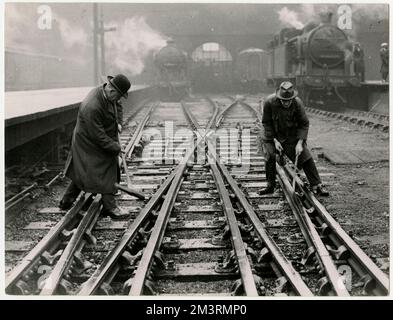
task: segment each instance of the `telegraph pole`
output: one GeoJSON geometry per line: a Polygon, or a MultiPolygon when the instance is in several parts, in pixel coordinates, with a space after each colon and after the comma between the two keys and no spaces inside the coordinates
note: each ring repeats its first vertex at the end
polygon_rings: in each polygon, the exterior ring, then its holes
{"type": "Polygon", "coordinates": [[[106,71],[105,68],[105,32],[115,31],[117,27],[111,27],[105,28],[104,23],[104,17],[103,8],[101,4],[99,8],[97,3],[93,3],[93,55],[94,59],[93,64],[93,69],[94,85],[96,86],[101,83],[101,76],[104,76],[106,71]],[[100,10],[100,17],[98,16],[100,10]]]}
{"type": "Polygon", "coordinates": [[[98,85],[99,81],[99,74],[98,67],[99,69],[98,56],[98,28],[99,30],[98,21],[98,10],[97,3],[93,3],[93,60],[94,58],[93,65],[93,81],[95,86],[98,85]]]}
{"type": "Polygon", "coordinates": [[[100,37],[101,57],[101,74],[103,77],[106,73],[105,68],[105,32],[109,32],[117,30],[116,29],[116,27],[111,27],[105,28],[104,23],[104,18],[103,7],[101,4],[100,9],[100,14],[99,29],[100,37]]]}
{"type": "Polygon", "coordinates": [[[101,5],[100,7],[100,37],[101,43],[100,41],[101,51],[101,74],[102,76],[105,75],[105,43],[104,18],[103,9],[101,5]]]}

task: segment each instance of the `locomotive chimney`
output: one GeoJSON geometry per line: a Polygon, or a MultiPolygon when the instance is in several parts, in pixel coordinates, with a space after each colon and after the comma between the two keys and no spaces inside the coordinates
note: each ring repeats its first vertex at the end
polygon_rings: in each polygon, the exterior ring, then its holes
{"type": "Polygon", "coordinates": [[[170,40],[169,38],[166,42],[168,46],[169,45],[174,46],[175,45],[175,41],[174,40],[170,38],[170,40]]]}
{"type": "Polygon", "coordinates": [[[323,12],[319,14],[321,23],[324,24],[330,24],[332,23],[332,19],[333,13],[331,12],[323,12]]]}

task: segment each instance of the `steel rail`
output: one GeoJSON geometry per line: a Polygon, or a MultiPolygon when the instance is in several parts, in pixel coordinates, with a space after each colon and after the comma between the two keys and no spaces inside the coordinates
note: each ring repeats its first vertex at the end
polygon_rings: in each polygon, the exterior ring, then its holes
{"type": "Polygon", "coordinates": [[[291,176],[295,179],[298,186],[307,199],[313,206],[323,221],[327,224],[331,231],[342,243],[350,252],[354,260],[370,274],[379,286],[384,295],[388,294],[389,290],[389,279],[387,275],[378,268],[378,267],[364,252],[354,241],[342,228],[338,222],[334,219],[326,209],[311,192],[305,187],[303,182],[296,174],[294,170],[287,165],[285,168],[291,176]]]}
{"type": "Polygon", "coordinates": [[[336,267],[328,251],[319,236],[315,228],[300,201],[291,186],[285,173],[283,168],[276,164],[278,179],[284,193],[295,215],[298,216],[304,226],[309,238],[311,241],[321,266],[323,269],[331,285],[333,291],[339,296],[350,296],[343,282],[343,280],[336,267]]]}
{"type": "Polygon", "coordinates": [[[42,254],[51,246],[53,242],[57,240],[62,231],[66,228],[79,212],[85,203],[90,199],[91,195],[90,193],[82,194],[82,195],[72,209],[70,209],[67,213],[41,240],[23,259],[21,263],[15,267],[7,277],[5,285],[5,291],[7,292],[11,291],[13,286],[19,281],[26,272],[30,270],[32,266],[36,263],[42,254]]]}
{"type": "MultiPolygon", "coordinates": [[[[364,256],[368,263],[368,270],[372,269],[376,272],[378,277],[377,281],[382,285],[385,292],[388,292],[389,285],[389,281],[385,274],[376,266],[353,241],[341,228],[337,222],[331,217],[323,206],[319,203],[311,192],[307,190],[306,195],[312,203],[314,198],[318,203],[316,207],[319,212],[324,218],[325,222],[329,222],[329,217],[331,222],[327,224],[335,230],[333,223],[343,232],[342,238],[347,238],[351,242],[357,247],[355,250],[360,252],[360,255],[364,256]]],[[[306,227],[311,227],[313,231],[314,238],[321,246],[324,251],[323,259],[326,259],[327,255],[329,254],[322,242],[311,221],[303,207],[302,208],[303,220],[302,224],[305,224],[306,227]]],[[[341,279],[339,279],[339,284],[336,289],[343,289],[345,287],[341,279]]],[[[325,263],[327,262],[331,267],[335,269],[334,263],[332,266],[330,256],[325,263]]],[[[336,278],[338,274],[333,271],[333,281],[337,282],[336,278]]],[[[342,292],[346,296],[350,294],[346,292],[345,288],[342,292]]],[[[295,173],[293,173],[297,180],[302,183],[295,173]]],[[[302,229],[298,219],[297,220],[299,225],[302,229]]],[[[319,256],[319,262],[322,262],[319,256]]],[[[353,263],[353,259],[350,263],[353,263]]]]}
{"type": "Polygon", "coordinates": [[[176,168],[167,178],[157,191],[150,199],[146,206],[142,209],[133,223],[129,226],[116,246],[105,258],[99,267],[88,280],[84,283],[79,292],[78,295],[90,295],[95,294],[99,287],[103,284],[120,257],[125,250],[127,246],[136,236],[138,232],[153,210],[169,187],[177,171],[176,168]]]}
{"type": "Polygon", "coordinates": [[[253,112],[260,122],[262,122],[262,116],[260,112],[247,103],[243,101],[238,101],[238,103],[240,103],[242,105],[249,107],[251,110],[253,112]]]}
{"type": "Polygon", "coordinates": [[[367,126],[376,129],[380,129],[384,132],[389,131],[389,124],[386,119],[371,117],[373,118],[363,115],[364,116],[359,115],[344,113],[332,112],[310,107],[305,107],[306,111],[319,115],[330,117],[340,120],[347,121],[347,122],[361,126],[367,126]],[[362,117],[364,118],[357,118],[362,117]]]}
{"type": "MultiPolygon", "coordinates": [[[[216,158],[215,151],[211,144],[210,139],[207,140],[209,153],[208,158],[208,162],[212,171],[221,199],[223,203],[223,207],[231,233],[231,240],[237,259],[240,275],[243,285],[244,291],[247,296],[258,296],[258,290],[255,283],[252,270],[241,234],[230,198],[221,175],[216,164],[216,158]]],[[[194,127],[198,130],[202,129],[191,112],[182,104],[184,111],[194,127]]]]}
{"type": "Polygon", "coordinates": [[[251,109],[251,111],[255,114],[258,119],[258,120],[262,121],[262,118],[260,113],[248,104],[241,101],[235,100],[233,103],[226,107],[221,111],[217,117],[216,123],[215,126],[218,127],[219,127],[224,117],[225,113],[227,113],[229,109],[238,104],[240,104],[245,106],[251,109]]]}
{"type": "MultiPolygon", "coordinates": [[[[231,96],[228,96],[230,99],[234,101],[234,104],[238,103],[242,105],[247,107],[253,112],[260,122],[262,121],[262,116],[261,112],[260,112],[254,108],[249,104],[243,101],[237,99],[231,96]]],[[[228,110],[227,108],[225,112],[228,110]]],[[[232,104],[231,106],[233,106],[232,104]]]]}
{"type": "Polygon", "coordinates": [[[123,110],[123,116],[127,114],[128,114],[126,118],[123,122],[130,122],[148,103],[153,103],[151,98],[146,98],[139,102],[137,106],[130,112],[124,112],[124,107],[123,110]]]}
{"type": "MultiPolygon", "coordinates": [[[[135,238],[142,225],[147,219],[149,215],[168,189],[178,169],[175,169],[168,177],[142,210],[131,226],[126,230],[121,239],[113,250],[108,254],[103,262],[91,277],[84,283],[79,292],[78,295],[93,295],[105,281],[109,274],[111,274],[121,254],[125,251],[127,244],[135,238]]],[[[143,119],[139,124],[132,138],[126,148],[126,154],[132,154],[135,144],[140,140],[143,129],[149,119],[151,114],[158,104],[157,102],[150,107],[143,119]]]]}
{"type": "Polygon", "coordinates": [[[34,183],[9,199],[5,202],[6,209],[7,211],[8,207],[12,206],[14,201],[18,200],[18,198],[22,196],[22,195],[26,193],[35,187],[38,186],[38,183],[36,182],[34,183]]]}
{"type": "Polygon", "coordinates": [[[8,205],[5,209],[5,211],[8,211],[9,210],[21,202],[25,199],[31,196],[31,193],[29,192],[27,193],[26,193],[15,201],[8,205]]]}
{"type": "Polygon", "coordinates": [[[215,126],[216,128],[219,127],[224,117],[224,114],[232,107],[238,103],[236,102],[231,103],[229,106],[228,106],[223,109],[217,116],[215,123],[215,126]]]}
{"type": "Polygon", "coordinates": [[[202,135],[202,131],[203,129],[195,118],[193,114],[189,111],[183,101],[181,103],[183,111],[190,124],[194,129],[195,131],[196,141],[199,141],[198,140],[197,136],[201,137],[200,138],[199,142],[196,144],[201,145],[203,140],[203,144],[204,146],[205,139],[211,135],[214,131],[210,129],[213,125],[218,114],[218,108],[216,104],[209,98],[207,98],[207,99],[214,109],[213,114],[211,118],[208,123],[204,133],[206,134],[202,135]]]}
{"type": "MultiPolygon", "coordinates": [[[[294,280],[291,276],[293,282],[298,282],[296,281],[300,279],[301,282],[303,282],[303,285],[300,284],[301,288],[298,289],[305,294],[304,295],[308,296],[313,295],[309,288],[304,283],[300,275],[293,268],[291,264],[287,261],[287,267],[289,264],[289,271],[293,270],[297,274],[294,280]]],[[[298,219],[297,219],[299,226],[304,229],[302,232],[305,236],[306,237],[306,241],[311,247],[312,243],[312,242],[300,220],[298,219]]],[[[261,116],[257,111],[247,104],[243,104],[249,107],[254,111],[258,118],[262,117],[261,116]]],[[[260,221],[258,217],[254,211],[254,216],[256,223],[264,225],[260,222],[260,221]]],[[[236,183],[233,179],[228,172],[228,176],[232,179],[233,184],[238,188],[236,183]]],[[[218,164],[222,167],[227,171],[225,167],[221,165],[221,163],[216,159],[218,164]]],[[[281,253],[282,257],[286,260],[285,256],[279,251],[278,254],[278,259],[279,257],[280,252],[281,253]]],[[[275,242],[271,240],[271,244],[275,247],[275,242]]],[[[233,106],[235,104],[231,104],[226,110],[233,106]]],[[[252,209],[252,208],[248,203],[248,207],[252,209]]],[[[223,117],[219,120],[222,121],[223,117]]],[[[243,199],[246,201],[245,196],[243,199]]],[[[292,283],[292,281],[289,279],[291,283],[292,283]]],[[[227,179],[228,183],[230,182],[227,179]]],[[[241,200],[238,197],[239,201],[241,200]]],[[[266,235],[268,236],[267,232],[266,235]]],[[[279,261],[282,262],[284,261],[279,261]]]]}
{"type": "Polygon", "coordinates": [[[77,249],[87,229],[90,225],[95,216],[99,214],[101,206],[101,200],[102,196],[98,193],[76,229],[75,230],[73,235],[56,264],[54,268],[49,276],[45,281],[45,283],[39,295],[51,295],[55,294],[58,286],[66,271],[67,271],[73,260],[73,256],[77,249]]]}
{"type": "MultiPolygon", "coordinates": [[[[30,252],[22,261],[19,265],[15,267],[7,277],[5,289],[7,291],[11,291],[13,286],[22,278],[24,274],[32,268],[39,259],[42,254],[52,246],[54,241],[56,241],[61,233],[69,224],[72,221],[83,206],[91,197],[91,193],[82,194],[82,195],[74,206],[67,213],[45,236],[30,252]]],[[[19,194],[8,200],[8,204],[14,199],[24,193],[38,185],[35,182],[33,185],[24,190],[19,194]]],[[[140,107],[138,107],[128,119],[133,118],[144,106],[143,102],[140,107]]],[[[45,187],[49,187],[61,174],[59,174],[48,183],[45,187]]],[[[11,206],[15,204],[12,203],[11,206]]]]}
{"type": "MultiPolygon", "coordinates": [[[[314,245],[311,237],[308,231],[308,229],[304,221],[299,214],[294,214],[294,217],[297,222],[298,225],[307,245],[308,249],[312,249],[314,254],[315,252],[314,245]]],[[[293,201],[291,197],[289,196],[287,200],[293,212],[295,212],[297,208],[297,204],[293,201]]],[[[284,191],[284,185],[283,185],[281,180],[279,178],[278,180],[283,189],[284,191]]],[[[320,265],[322,265],[322,261],[318,258],[320,257],[318,255],[317,258],[319,261],[320,265]]],[[[278,165],[277,168],[279,168],[278,165]]],[[[285,175],[284,178],[285,180],[285,175]]]]}
{"type": "Polygon", "coordinates": [[[156,107],[157,107],[158,103],[153,103],[145,115],[143,119],[139,123],[131,139],[128,143],[125,149],[125,154],[128,158],[131,156],[136,144],[138,143],[141,138],[143,130],[153,111],[156,107]]]}
{"type": "Polygon", "coordinates": [[[231,233],[231,240],[237,259],[241,279],[246,296],[258,296],[258,290],[255,283],[252,270],[241,234],[230,198],[221,175],[216,164],[216,158],[211,153],[212,149],[208,141],[209,151],[209,162],[221,199],[223,203],[223,207],[231,233]]]}
{"type": "MultiPolygon", "coordinates": [[[[269,251],[281,270],[284,273],[294,289],[299,295],[306,296],[313,296],[311,291],[304,282],[300,275],[293,267],[283,254],[280,249],[267,233],[264,225],[260,220],[242,192],[224,165],[220,163],[219,158],[215,153],[214,146],[209,139],[208,144],[209,149],[213,151],[215,161],[215,165],[219,168],[241,204],[246,211],[260,238],[265,244],[269,251]]],[[[256,110],[252,109],[257,115],[256,110]]]]}
{"type": "Polygon", "coordinates": [[[213,106],[214,110],[213,114],[207,125],[206,130],[210,130],[212,127],[218,115],[219,110],[216,104],[210,97],[206,97],[206,100],[213,106]]]}
{"type": "MultiPolygon", "coordinates": [[[[193,148],[189,150],[176,169],[175,176],[172,181],[172,183],[165,197],[165,199],[162,205],[148,242],[144,250],[143,255],[133,278],[131,287],[129,291],[129,295],[136,296],[143,294],[144,284],[153,261],[154,255],[158,248],[160,247],[169,218],[172,209],[182,182],[184,173],[187,167],[187,163],[193,154],[195,149],[199,147],[203,142],[202,138],[193,148]]],[[[189,116],[183,102],[181,104],[187,118],[189,116]]]]}
{"type": "Polygon", "coordinates": [[[238,186],[236,182],[230,174],[225,166],[218,161],[217,160],[217,165],[242,206],[247,214],[257,233],[262,242],[264,243],[271,254],[273,259],[286,278],[289,280],[295,292],[301,296],[313,296],[313,294],[304,282],[301,276],[293,267],[290,261],[284,255],[279,247],[266,231],[266,226],[262,223],[247,199],[243,192],[238,186]]]}
{"type": "Polygon", "coordinates": [[[151,265],[153,261],[154,255],[160,246],[162,242],[171,211],[175,202],[177,193],[180,188],[184,172],[187,166],[187,161],[193,153],[193,149],[187,156],[186,161],[180,164],[173,179],[170,187],[166,195],[152,231],[135,274],[134,278],[133,278],[131,287],[129,291],[129,295],[138,296],[143,294],[145,280],[146,280],[151,265]]]}
{"type": "Polygon", "coordinates": [[[44,185],[44,189],[48,190],[53,183],[60,178],[64,177],[63,176],[63,171],[60,172],[46,184],[44,185]]]}

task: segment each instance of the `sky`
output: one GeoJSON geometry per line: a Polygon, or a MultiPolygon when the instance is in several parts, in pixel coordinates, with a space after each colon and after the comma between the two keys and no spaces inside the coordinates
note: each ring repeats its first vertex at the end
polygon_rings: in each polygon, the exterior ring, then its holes
{"type": "MultiPolygon", "coordinates": [[[[174,4],[159,4],[101,3],[98,10],[102,10],[106,27],[116,27],[115,31],[105,33],[105,45],[108,59],[118,67],[128,69],[130,73],[139,74],[143,69],[143,62],[147,55],[157,51],[166,44],[166,40],[179,34],[205,34],[209,33],[230,34],[274,34],[284,27],[302,28],[305,24],[318,16],[318,12],[328,9],[337,13],[337,5],[328,5],[254,4],[174,4]]],[[[92,53],[92,21],[93,3],[6,3],[5,8],[5,47],[9,48],[65,57],[83,62],[92,53]],[[43,17],[49,10],[51,15],[50,28],[43,28],[38,24],[47,21],[43,17]]],[[[354,34],[361,28],[367,28],[378,23],[388,17],[388,5],[353,5],[354,34]]]]}

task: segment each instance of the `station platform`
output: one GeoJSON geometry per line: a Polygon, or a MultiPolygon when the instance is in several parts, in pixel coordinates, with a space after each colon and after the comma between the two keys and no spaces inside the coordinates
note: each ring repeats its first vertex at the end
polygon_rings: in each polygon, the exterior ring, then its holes
{"type": "Polygon", "coordinates": [[[37,114],[44,116],[51,110],[57,109],[66,106],[73,105],[82,101],[83,99],[93,87],[83,87],[81,88],[67,88],[44,90],[17,91],[5,92],[4,99],[5,97],[5,112],[4,116],[5,120],[29,116],[33,116],[37,114]]]}
{"type": "MultiPolygon", "coordinates": [[[[86,96],[93,87],[76,87],[74,88],[62,88],[43,90],[13,91],[5,92],[4,97],[5,106],[4,110],[5,128],[5,150],[7,151],[19,146],[36,138],[66,125],[71,124],[75,121],[80,103],[86,96]]],[[[151,87],[144,85],[133,85],[130,91],[129,100],[137,99],[141,96],[149,96],[148,92],[151,87]]]]}
{"type": "Polygon", "coordinates": [[[361,86],[377,86],[386,87],[386,89],[389,85],[389,82],[384,82],[381,80],[367,80],[363,82],[361,82],[361,86]]]}
{"type": "MultiPolygon", "coordinates": [[[[4,96],[5,102],[5,111],[4,116],[5,120],[13,119],[23,117],[25,117],[20,119],[21,121],[30,119],[28,117],[44,117],[52,112],[51,111],[56,109],[74,105],[80,103],[86,96],[93,87],[76,87],[74,88],[63,88],[43,90],[13,91],[5,92],[4,96]]],[[[131,92],[146,88],[148,86],[137,85],[131,87],[131,92]]]]}
{"type": "Polygon", "coordinates": [[[366,95],[368,107],[366,111],[384,114],[389,116],[389,83],[381,80],[369,80],[361,83],[362,93],[366,95]]]}

